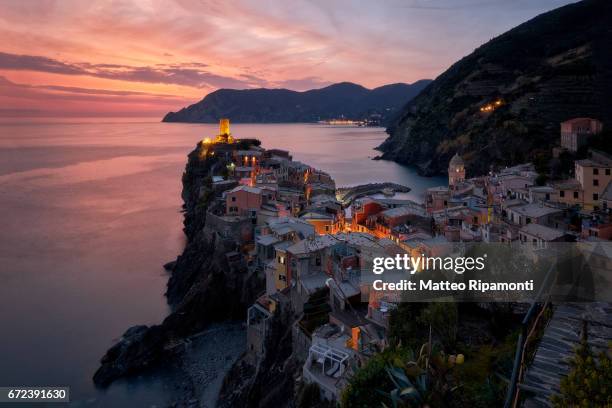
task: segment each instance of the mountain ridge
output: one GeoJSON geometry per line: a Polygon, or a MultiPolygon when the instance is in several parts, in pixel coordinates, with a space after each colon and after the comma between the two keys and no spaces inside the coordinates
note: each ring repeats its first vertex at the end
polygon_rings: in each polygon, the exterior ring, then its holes
{"type": "Polygon", "coordinates": [[[382,121],[388,120],[424,88],[432,80],[420,80],[411,84],[399,83],[390,84],[371,89],[349,82],[341,82],[321,88],[304,91],[295,91],[287,89],[277,89],[263,88],[239,90],[231,89],[220,89],[207,95],[203,99],[176,112],[170,112],[163,118],[162,122],[214,123],[223,117],[229,117],[234,123],[276,123],[313,122],[343,117],[349,119],[358,120],[374,114],[380,115],[382,121]]]}
{"type": "Polygon", "coordinates": [[[427,86],[420,94],[408,103],[388,128],[389,137],[378,149],[383,152],[382,158],[416,166],[424,175],[445,174],[450,157],[457,153],[463,155],[469,173],[473,175],[484,174],[494,167],[505,166],[527,161],[544,161],[550,158],[552,146],[558,144],[560,122],[576,117],[587,116],[601,120],[608,129],[612,126],[612,109],[605,96],[612,95],[612,59],[609,50],[612,45],[612,3],[601,0],[588,0],[564,6],[537,16],[478,47],[470,54],[459,60],[427,86]]]}

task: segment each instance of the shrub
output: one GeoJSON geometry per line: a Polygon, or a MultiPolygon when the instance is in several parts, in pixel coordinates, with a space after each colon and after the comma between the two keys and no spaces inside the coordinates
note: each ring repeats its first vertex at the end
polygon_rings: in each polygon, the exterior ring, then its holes
{"type": "Polygon", "coordinates": [[[551,400],[555,407],[608,407],[612,406],[612,360],[609,354],[612,353],[612,342],[608,353],[602,352],[596,357],[590,347],[584,335],[580,345],[576,350],[575,354],[570,363],[570,371],[567,377],[561,379],[561,394],[552,397],[551,400]]]}

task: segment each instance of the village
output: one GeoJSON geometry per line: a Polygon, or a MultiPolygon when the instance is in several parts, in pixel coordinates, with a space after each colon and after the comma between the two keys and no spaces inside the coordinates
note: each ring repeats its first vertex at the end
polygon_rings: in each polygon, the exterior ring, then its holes
{"type": "MultiPolygon", "coordinates": [[[[329,174],[293,159],[290,152],[278,149],[265,149],[250,139],[237,139],[231,134],[228,119],[221,119],[219,136],[203,139],[199,145],[200,159],[215,157],[217,162],[211,169],[211,185],[202,191],[213,191],[214,197],[207,209],[206,228],[216,239],[235,242],[237,250],[226,254],[228,263],[243,263],[249,272],[265,279],[265,290],[247,311],[247,359],[255,366],[266,355],[271,319],[280,314],[291,314],[293,357],[302,363],[302,381],[317,384],[324,399],[337,402],[356,368],[387,344],[389,317],[399,301],[396,294],[370,290],[360,282],[361,272],[374,257],[408,253],[431,256],[443,254],[454,243],[522,243],[536,249],[546,248],[552,242],[606,242],[612,238],[612,174],[612,157],[601,151],[589,150],[588,158],[574,161],[573,178],[540,185],[535,167],[529,163],[501,169],[483,176],[469,178],[463,158],[456,153],[448,163],[448,185],[427,189],[422,202],[378,194],[355,198],[349,202],[337,199],[335,182],[329,174]]],[[[578,117],[561,124],[559,144],[554,153],[575,152],[587,143],[588,139],[602,130],[601,121],[578,117]]]]}

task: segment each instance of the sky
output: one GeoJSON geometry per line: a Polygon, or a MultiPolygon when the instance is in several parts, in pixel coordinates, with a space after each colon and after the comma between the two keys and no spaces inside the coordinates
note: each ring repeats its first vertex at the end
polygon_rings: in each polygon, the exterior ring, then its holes
{"type": "Polygon", "coordinates": [[[435,78],[453,63],[490,39],[537,15],[572,2],[565,0],[307,0],[243,0],[151,0],[129,1],[101,0],[0,0],[0,116],[159,116],[200,100],[207,94],[219,88],[285,88],[301,91],[344,81],[354,82],[370,88],[397,82],[411,83],[420,79],[435,78]]]}

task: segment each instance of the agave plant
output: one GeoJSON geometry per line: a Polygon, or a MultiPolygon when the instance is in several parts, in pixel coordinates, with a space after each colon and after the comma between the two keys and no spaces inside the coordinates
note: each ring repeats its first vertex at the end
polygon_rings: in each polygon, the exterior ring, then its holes
{"type": "MultiPolygon", "coordinates": [[[[444,398],[458,387],[452,387],[446,376],[455,364],[456,356],[446,356],[443,351],[430,350],[429,344],[425,343],[420,350],[417,357],[411,351],[407,362],[397,361],[385,369],[395,388],[389,392],[376,390],[381,394],[387,397],[391,402],[393,408],[406,407],[428,407],[431,398],[444,398]]],[[[382,407],[389,408],[384,402],[382,407]]]]}
{"type": "MultiPolygon", "coordinates": [[[[396,388],[389,392],[378,390],[377,391],[391,400],[392,408],[397,408],[406,405],[420,407],[424,405],[427,397],[427,379],[424,371],[411,381],[402,368],[388,366],[386,371],[396,388]]],[[[384,402],[382,406],[388,408],[384,402]]]]}

